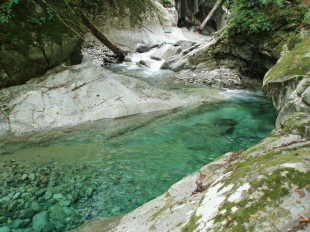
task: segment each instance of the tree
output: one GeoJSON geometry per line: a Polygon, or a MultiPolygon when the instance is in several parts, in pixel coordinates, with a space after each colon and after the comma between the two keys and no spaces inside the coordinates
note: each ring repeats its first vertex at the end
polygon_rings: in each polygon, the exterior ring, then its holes
{"type": "Polygon", "coordinates": [[[223,4],[224,0],[217,0],[217,1],[209,13],[200,26],[197,27],[201,32],[205,27],[209,21],[213,16],[216,10],[223,4]]]}
{"type": "Polygon", "coordinates": [[[80,8],[79,8],[82,18],[84,24],[96,38],[100,41],[116,54],[121,60],[123,60],[127,53],[114,43],[105,36],[91,21],[80,8]]]}
{"type": "MultiPolygon", "coordinates": [[[[113,52],[114,52],[122,61],[127,54],[127,53],[114,43],[98,29],[94,23],[89,19],[78,4],[79,3],[73,3],[74,8],[78,10],[81,16],[84,26],[101,42],[106,46],[113,52]]],[[[47,6],[51,7],[59,19],[71,30],[76,33],[76,30],[72,26],[65,22],[64,18],[62,18],[62,16],[56,8],[50,4],[45,1],[47,0],[42,0],[47,6]]],[[[64,0],[64,1],[69,8],[73,9],[67,1],[68,0],[64,0]]]]}

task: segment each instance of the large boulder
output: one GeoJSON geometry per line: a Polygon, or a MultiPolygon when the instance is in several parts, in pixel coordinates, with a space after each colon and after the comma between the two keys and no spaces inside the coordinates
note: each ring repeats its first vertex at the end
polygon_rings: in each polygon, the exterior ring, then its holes
{"type": "Polygon", "coordinates": [[[310,36],[307,36],[297,45],[290,51],[286,50],[281,58],[278,62],[266,75],[264,79],[263,88],[265,94],[272,102],[278,112],[278,116],[276,124],[279,126],[283,118],[287,115],[294,112],[310,112],[310,40],[310,36]]]}
{"type": "Polygon", "coordinates": [[[106,118],[114,118],[143,113],[172,109],[201,103],[204,99],[195,96],[183,95],[154,88],[144,82],[126,76],[115,74],[101,67],[99,63],[87,62],[83,64],[65,68],[61,71],[43,78],[32,80],[27,84],[20,86],[11,87],[0,91],[0,134],[11,133],[17,135],[42,129],[46,129],[64,126],[106,118]]]}
{"type": "Polygon", "coordinates": [[[43,45],[34,45],[26,44],[22,46],[19,46],[13,49],[0,49],[0,88],[15,85],[23,84],[32,78],[42,75],[48,70],[64,62],[68,64],[76,64],[82,62],[82,56],[80,52],[80,48],[82,40],[77,36],[70,37],[64,36],[61,43],[51,41],[47,42],[43,45]]]}
{"type": "Polygon", "coordinates": [[[174,45],[168,44],[166,44],[164,45],[154,52],[151,56],[152,59],[157,60],[163,60],[161,59],[166,60],[168,58],[169,58],[175,54],[176,47],[172,46],[174,45]]]}
{"type": "MultiPolygon", "coordinates": [[[[92,16],[92,20],[101,31],[104,31],[105,35],[114,42],[123,46],[133,49],[135,48],[136,44],[140,43],[147,44],[153,44],[153,42],[157,40],[157,44],[166,43],[173,44],[180,40],[184,40],[198,42],[204,41],[205,37],[201,35],[191,32],[185,28],[177,28],[177,21],[167,8],[166,8],[156,0],[146,1],[141,1],[138,8],[135,4],[133,9],[126,9],[126,14],[116,11],[114,11],[124,7],[124,1],[117,0],[113,1],[113,5],[107,1],[102,1],[98,7],[103,10],[110,9],[104,13],[106,14],[94,13],[90,10],[89,11],[92,16]]],[[[93,42],[97,40],[92,35],[88,34],[85,40],[93,42]]]]}

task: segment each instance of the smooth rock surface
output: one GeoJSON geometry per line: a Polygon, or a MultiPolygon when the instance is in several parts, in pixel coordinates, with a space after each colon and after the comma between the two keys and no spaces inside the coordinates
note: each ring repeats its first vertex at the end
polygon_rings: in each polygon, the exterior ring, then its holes
{"type": "Polygon", "coordinates": [[[138,43],[136,47],[136,51],[140,53],[142,53],[150,51],[150,47],[145,44],[138,43]]]}
{"type": "Polygon", "coordinates": [[[176,48],[172,45],[170,44],[166,44],[164,45],[154,52],[151,56],[152,59],[157,60],[165,60],[170,57],[174,55],[175,53],[176,48]]]}
{"type": "Polygon", "coordinates": [[[285,53],[274,67],[268,71],[264,78],[263,89],[266,95],[272,102],[278,112],[278,116],[276,124],[279,126],[283,118],[289,114],[295,112],[310,112],[310,63],[309,53],[310,47],[309,43],[310,39],[310,36],[307,36],[298,44],[292,50],[285,53]]]}
{"type": "Polygon", "coordinates": [[[154,88],[141,81],[126,76],[115,74],[102,68],[99,63],[92,63],[90,62],[68,68],[58,73],[48,76],[44,80],[36,79],[26,85],[13,87],[6,89],[1,89],[0,94],[1,105],[0,112],[1,112],[0,121],[8,129],[0,131],[1,135],[10,132],[17,135],[37,130],[46,129],[64,126],[106,118],[114,118],[127,116],[137,114],[171,109],[201,103],[204,99],[195,96],[183,95],[154,88]]]}

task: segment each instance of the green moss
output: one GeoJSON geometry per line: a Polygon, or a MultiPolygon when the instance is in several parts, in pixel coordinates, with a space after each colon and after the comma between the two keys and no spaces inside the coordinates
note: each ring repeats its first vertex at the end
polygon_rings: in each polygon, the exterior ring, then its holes
{"type": "Polygon", "coordinates": [[[202,217],[200,216],[196,216],[196,210],[191,216],[189,221],[183,228],[182,226],[181,232],[190,232],[195,230],[199,225],[197,222],[198,222],[198,220],[202,217]]]}
{"type": "Polygon", "coordinates": [[[171,195],[168,191],[165,196],[167,198],[171,197],[171,195]]]}
{"type": "Polygon", "coordinates": [[[220,222],[225,220],[229,215],[236,223],[232,224],[228,227],[230,231],[253,231],[251,224],[249,224],[250,218],[251,220],[251,215],[255,214],[259,211],[263,211],[268,205],[272,208],[277,208],[278,200],[290,194],[290,189],[293,189],[293,185],[299,188],[303,188],[308,185],[310,181],[309,176],[310,176],[310,172],[304,173],[296,170],[292,168],[281,168],[268,175],[261,179],[254,180],[251,184],[251,188],[248,194],[251,195],[261,187],[265,186],[259,190],[264,194],[260,199],[256,200],[254,199],[252,200],[248,198],[238,203],[236,203],[225,201],[219,210],[227,209],[225,215],[219,215],[215,218],[215,222],[220,222]],[[235,206],[240,209],[234,213],[230,210],[235,206]],[[281,175],[286,171],[286,176],[281,175]]]}
{"type": "Polygon", "coordinates": [[[148,229],[151,230],[155,230],[156,229],[155,225],[153,225],[148,229]]]}
{"type": "Polygon", "coordinates": [[[168,199],[170,200],[167,200],[166,204],[160,209],[150,217],[150,220],[153,220],[151,221],[155,220],[155,219],[169,208],[171,207],[171,205],[172,199],[168,199]]]}
{"type": "Polygon", "coordinates": [[[278,81],[276,80],[281,79],[285,78],[288,79],[293,76],[298,76],[298,75],[302,76],[308,74],[310,71],[310,58],[307,54],[309,53],[310,47],[310,36],[305,37],[300,43],[295,46],[293,50],[284,56],[280,62],[279,62],[273,67],[265,78],[265,80],[273,80],[278,81]]]}

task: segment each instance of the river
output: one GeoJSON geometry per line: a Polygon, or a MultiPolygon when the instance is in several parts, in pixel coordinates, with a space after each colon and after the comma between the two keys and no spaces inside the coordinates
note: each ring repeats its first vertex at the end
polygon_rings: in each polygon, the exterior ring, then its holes
{"type": "Polygon", "coordinates": [[[175,91],[202,94],[213,93],[227,99],[226,100],[203,104],[197,107],[146,114],[117,119],[111,119],[57,129],[42,131],[20,137],[4,136],[0,137],[1,199],[0,224],[25,231],[31,231],[36,216],[42,212],[47,212],[43,220],[49,231],[67,231],[78,226],[85,221],[98,216],[109,217],[126,213],[165,192],[173,184],[187,175],[194,172],[224,153],[248,148],[266,137],[274,127],[276,114],[271,104],[259,89],[251,90],[217,90],[204,86],[184,86],[170,82],[161,78],[167,72],[157,71],[161,64],[154,62],[150,68],[142,68],[136,65],[117,65],[109,68],[119,73],[124,73],[146,81],[151,85],[175,91]],[[25,212],[30,208],[32,212],[25,212]]]}

